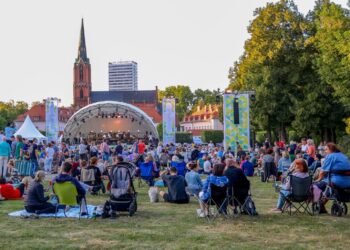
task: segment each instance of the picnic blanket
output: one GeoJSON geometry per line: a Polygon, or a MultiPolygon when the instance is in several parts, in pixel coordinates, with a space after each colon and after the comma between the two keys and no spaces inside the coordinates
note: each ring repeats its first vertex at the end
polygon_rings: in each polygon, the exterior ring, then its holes
{"type": "MultiPolygon", "coordinates": [[[[59,210],[57,213],[57,217],[60,218],[68,217],[69,218],[79,218],[79,211],[80,211],[79,207],[72,207],[66,212],[66,216],[65,217],[63,209],[59,209],[59,210]]],[[[101,215],[102,213],[101,209],[98,207],[91,205],[87,205],[88,211],[88,215],[86,216],[81,216],[81,218],[92,218],[95,209],[96,207],[96,215],[101,215]]],[[[33,213],[29,213],[25,210],[21,210],[19,211],[15,211],[8,214],[9,216],[14,217],[18,217],[29,216],[33,213]]],[[[38,216],[43,217],[55,217],[55,214],[41,214],[38,216]]]]}

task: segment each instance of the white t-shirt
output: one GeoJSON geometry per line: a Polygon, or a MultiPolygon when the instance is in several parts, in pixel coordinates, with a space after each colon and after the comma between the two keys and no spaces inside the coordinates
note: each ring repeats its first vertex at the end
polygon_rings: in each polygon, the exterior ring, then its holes
{"type": "Polygon", "coordinates": [[[211,162],[208,160],[206,160],[203,165],[204,172],[209,173],[211,170],[211,162]]]}
{"type": "Polygon", "coordinates": [[[308,148],[308,145],[306,144],[304,145],[302,145],[301,148],[302,152],[306,152],[308,148]]]}
{"type": "Polygon", "coordinates": [[[46,156],[47,159],[53,159],[54,154],[55,152],[53,148],[51,147],[47,147],[45,151],[47,155],[46,156]]]}

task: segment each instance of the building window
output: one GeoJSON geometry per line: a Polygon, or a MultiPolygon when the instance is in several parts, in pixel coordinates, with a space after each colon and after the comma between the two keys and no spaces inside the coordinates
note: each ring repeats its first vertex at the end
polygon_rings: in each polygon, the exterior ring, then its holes
{"type": "Polygon", "coordinates": [[[83,89],[80,89],[80,99],[83,99],[84,97],[83,89]]]}
{"type": "Polygon", "coordinates": [[[83,66],[84,65],[80,64],[79,69],[79,75],[80,81],[83,81],[83,66]]]}

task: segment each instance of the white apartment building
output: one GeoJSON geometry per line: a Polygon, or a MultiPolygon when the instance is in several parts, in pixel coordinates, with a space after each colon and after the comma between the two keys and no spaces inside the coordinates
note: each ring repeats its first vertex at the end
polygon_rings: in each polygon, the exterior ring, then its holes
{"type": "Polygon", "coordinates": [[[110,62],[108,66],[109,68],[109,90],[112,91],[134,91],[138,90],[138,74],[137,63],[133,61],[120,61],[118,62],[110,62]]]}

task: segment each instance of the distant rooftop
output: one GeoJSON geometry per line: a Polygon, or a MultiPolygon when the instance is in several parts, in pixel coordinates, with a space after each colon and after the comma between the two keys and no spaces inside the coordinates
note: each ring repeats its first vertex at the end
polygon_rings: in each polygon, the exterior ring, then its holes
{"type": "Polygon", "coordinates": [[[133,61],[119,61],[117,62],[109,62],[110,65],[121,64],[137,64],[137,62],[133,61]]]}

